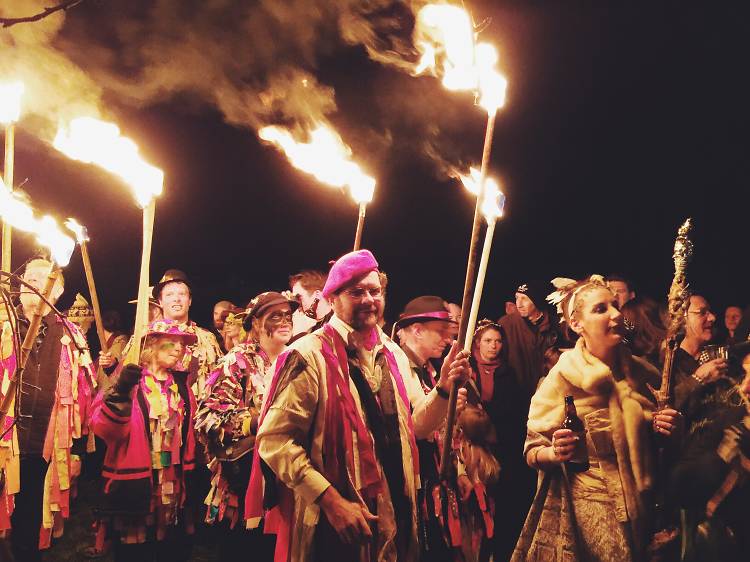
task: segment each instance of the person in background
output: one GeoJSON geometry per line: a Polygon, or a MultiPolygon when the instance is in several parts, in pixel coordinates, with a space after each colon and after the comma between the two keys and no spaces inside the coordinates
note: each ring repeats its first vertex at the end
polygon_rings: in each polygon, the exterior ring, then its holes
{"type": "Polygon", "coordinates": [[[226,353],[231,347],[227,347],[225,343],[224,333],[225,321],[229,311],[233,311],[238,308],[231,302],[223,299],[215,304],[213,310],[213,325],[212,332],[219,343],[223,353],[226,353]]]}
{"type": "Polygon", "coordinates": [[[67,319],[78,327],[80,333],[86,337],[94,322],[94,313],[92,308],[86,299],[79,293],[77,293],[74,302],[65,314],[67,319]]]}
{"type": "Polygon", "coordinates": [[[558,342],[557,321],[552,319],[545,299],[550,287],[549,283],[538,281],[529,281],[518,286],[515,293],[516,304],[519,314],[507,314],[498,320],[499,325],[504,329],[505,343],[508,354],[508,362],[518,380],[520,385],[525,391],[529,399],[534,392],[540,377],[544,375],[543,366],[544,351],[558,342]]]}
{"type": "Polygon", "coordinates": [[[624,277],[618,274],[610,274],[605,279],[608,286],[616,296],[620,310],[628,302],[635,299],[636,295],[631,282],[624,277]]]}
{"type": "Polygon", "coordinates": [[[740,327],[743,321],[743,313],[741,307],[734,305],[730,305],[725,309],[723,325],[717,334],[716,341],[719,345],[730,346],[747,339],[747,335],[740,327]]]}
{"type": "Polygon", "coordinates": [[[331,310],[330,305],[322,296],[322,291],[327,276],[322,272],[313,270],[303,270],[289,277],[289,286],[292,298],[297,300],[300,306],[294,313],[294,336],[311,331],[314,326],[327,317],[331,310]]]}
{"type": "Polygon", "coordinates": [[[654,310],[649,308],[645,301],[639,299],[626,302],[621,309],[624,319],[626,331],[626,340],[633,354],[646,360],[658,369],[661,363],[661,353],[663,348],[666,331],[660,320],[658,313],[653,314],[654,310]]]}
{"type": "Polygon", "coordinates": [[[536,484],[536,473],[527,466],[519,452],[523,447],[528,410],[526,396],[508,362],[508,352],[503,327],[487,318],[479,321],[473,336],[470,379],[467,383],[469,404],[480,406],[488,415],[496,439],[490,450],[499,462],[500,471],[496,486],[487,488],[494,501],[494,554],[496,560],[509,560],[534,495],[536,484]]]}

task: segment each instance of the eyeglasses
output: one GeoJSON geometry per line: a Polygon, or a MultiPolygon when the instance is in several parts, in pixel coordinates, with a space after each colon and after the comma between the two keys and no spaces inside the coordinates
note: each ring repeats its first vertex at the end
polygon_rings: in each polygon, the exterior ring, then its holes
{"type": "Polygon", "coordinates": [[[346,289],[343,292],[353,299],[360,300],[364,298],[368,294],[374,299],[382,298],[383,292],[381,287],[371,287],[369,288],[356,286],[358,287],[354,287],[346,289]]]}
{"type": "Polygon", "coordinates": [[[705,317],[714,313],[712,311],[710,308],[702,308],[698,310],[688,310],[688,313],[697,315],[697,316],[701,317],[705,317]]]}

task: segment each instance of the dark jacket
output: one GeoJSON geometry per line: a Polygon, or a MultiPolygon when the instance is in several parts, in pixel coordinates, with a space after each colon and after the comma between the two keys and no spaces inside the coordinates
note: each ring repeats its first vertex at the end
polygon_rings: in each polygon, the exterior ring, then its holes
{"type": "Polygon", "coordinates": [[[539,379],[546,374],[544,370],[544,354],[547,349],[555,345],[558,339],[556,327],[551,322],[549,312],[545,311],[539,322],[535,324],[515,313],[504,316],[498,322],[503,329],[506,337],[504,345],[508,350],[509,366],[515,374],[520,386],[527,395],[527,401],[534,394],[539,379]]]}

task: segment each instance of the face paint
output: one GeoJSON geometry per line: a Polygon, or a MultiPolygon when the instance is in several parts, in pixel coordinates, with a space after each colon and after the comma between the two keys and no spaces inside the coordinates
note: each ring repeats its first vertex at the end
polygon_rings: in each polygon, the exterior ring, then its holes
{"type": "Polygon", "coordinates": [[[274,331],[285,323],[289,324],[291,327],[292,321],[292,311],[288,309],[286,310],[278,310],[271,313],[266,316],[263,323],[263,328],[267,336],[271,337],[274,331]]]}

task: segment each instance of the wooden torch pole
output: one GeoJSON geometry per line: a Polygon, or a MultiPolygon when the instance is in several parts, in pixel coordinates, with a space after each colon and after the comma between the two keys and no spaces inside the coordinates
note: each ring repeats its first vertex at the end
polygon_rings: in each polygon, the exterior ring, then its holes
{"type": "Polygon", "coordinates": [[[100,348],[102,353],[107,353],[108,350],[107,343],[101,315],[101,311],[90,259],[87,248],[87,242],[83,240],[79,242],[81,250],[82,259],[92,304],[97,334],[100,342],[100,348]]]}
{"type": "Polygon", "coordinates": [[[143,210],[143,244],[136,313],[133,342],[126,358],[126,364],[139,364],[141,344],[146,331],[148,321],[149,279],[149,268],[151,252],[155,211],[155,197],[148,204],[143,210]]]}
{"type": "MultiPolygon", "coordinates": [[[[9,190],[13,191],[14,181],[14,149],[15,123],[11,121],[6,125],[5,138],[4,169],[3,179],[6,185],[9,190]]],[[[12,227],[3,220],[2,227],[2,245],[1,270],[7,272],[12,272],[11,247],[12,227]]]]}
{"type": "MultiPolygon", "coordinates": [[[[475,209],[466,272],[461,311],[461,320],[459,325],[458,342],[459,347],[463,349],[469,349],[471,345],[471,338],[467,339],[467,335],[469,324],[469,311],[472,298],[472,289],[476,271],[478,248],[478,242],[482,219],[481,209],[483,192],[491,150],[496,112],[490,112],[488,116],[480,173],[479,188],[475,209]]],[[[450,393],[443,446],[440,465],[440,479],[445,480],[448,476],[456,413],[456,407],[458,388],[455,384],[450,393]]]]}
{"type": "Polygon", "coordinates": [[[355,236],[353,251],[357,251],[361,248],[361,244],[364,224],[366,213],[366,203],[359,203],[359,210],[357,226],[355,236]]]}

